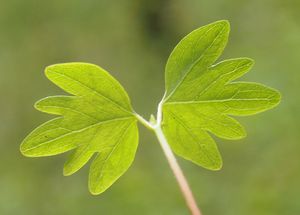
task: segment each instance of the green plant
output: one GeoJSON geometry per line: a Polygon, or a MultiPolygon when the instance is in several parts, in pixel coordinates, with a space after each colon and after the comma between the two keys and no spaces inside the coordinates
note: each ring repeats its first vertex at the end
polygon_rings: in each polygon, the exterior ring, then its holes
{"type": "Polygon", "coordinates": [[[53,65],[46,68],[46,76],[54,83],[73,96],[56,96],[48,97],[37,102],[34,106],[40,111],[60,116],[41,125],[26,137],[21,146],[21,151],[25,156],[34,157],[55,155],[73,150],[64,166],[64,175],[71,175],[87,163],[92,156],[96,155],[90,167],[89,178],[89,189],[92,194],[100,194],[113,184],[129,167],[134,159],[138,143],[138,121],[155,133],[178,182],[189,208],[193,214],[200,214],[192,193],[172,151],[182,157],[208,169],[217,170],[222,167],[222,160],[214,140],[209,133],[224,139],[239,139],[245,137],[246,133],[243,128],[231,115],[241,116],[255,114],[276,106],[280,100],[280,94],[275,90],[260,84],[247,82],[232,82],[249,71],[253,64],[253,60],[246,58],[239,58],[227,60],[213,65],[221,54],[227,42],[230,27],[228,21],[218,21],[195,30],[182,39],[172,52],[166,64],[165,77],[166,92],[158,106],[156,118],[152,115],[149,122],[135,112],[131,106],[128,95],[119,83],[103,69],[95,65],[84,63],[70,63],[53,65]]]}

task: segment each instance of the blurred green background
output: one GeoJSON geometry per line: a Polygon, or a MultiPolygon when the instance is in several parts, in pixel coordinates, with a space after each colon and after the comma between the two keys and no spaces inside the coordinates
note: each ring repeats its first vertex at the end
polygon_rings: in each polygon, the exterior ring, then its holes
{"type": "Polygon", "coordinates": [[[117,214],[140,215],[184,215],[188,213],[176,183],[160,148],[153,134],[141,127],[140,144],[134,164],[127,173],[102,195],[94,196],[89,194],[87,186],[88,165],[72,177],[62,177],[62,169],[66,154],[53,157],[32,159],[23,157],[19,151],[19,145],[23,138],[34,128],[52,117],[34,110],[33,104],[36,100],[49,95],[62,94],[62,92],[45,78],[42,70],[50,64],[74,61],[80,61],[98,64],[107,70],[120,81],[130,95],[135,110],[146,117],[156,112],[156,106],[164,92],[164,65],[171,50],[181,38],[195,28],[220,19],[229,19],[232,28],[230,40],[222,59],[245,56],[256,59],[256,66],[243,79],[260,82],[278,89],[282,92],[283,98],[282,103],[275,109],[262,114],[240,119],[248,131],[248,137],[239,141],[217,141],[224,160],[224,166],[221,171],[212,172],[196,166],[186,161],[179,159],[204,215],[300,215],[300,164],[299,160],[300,144],[299,84],[300,78],[300,25],[299,0],[255,0],[251,1],[231,0],[215,1],[183,0],[121,0],[117,1],[75,0],[54,0],[50,1],[30,0],[0,0],[0,164],[0,215],[71,215],[94,214],[113,215],[117,214]]]}

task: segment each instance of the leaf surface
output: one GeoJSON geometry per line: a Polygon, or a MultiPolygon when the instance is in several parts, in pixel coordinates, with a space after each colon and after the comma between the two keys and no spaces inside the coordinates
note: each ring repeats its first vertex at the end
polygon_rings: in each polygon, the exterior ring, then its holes
{"type": "Polygon", "coordinates": [[[92,194],[97,194],[102,193],[124,173],[129,167],[134,159],[138,143],[138,136],[137,121],[133,113],[127,94],[120,84],[104,70],[95,65],[83,63],[69,63],[65,64],[58,64],[46,68],[46,75],[51,81],[64,90],[73,96],[54,96],[45,98],[37,102],[35,106],[39,111],[60,116],[43,124],[37,128],[27,136],[21,145],[21,152],[26,156],[32,157],[49,156],[66,152],[72,150],[72,151],[64,166],[64,175],[70,175],[76,172],[90,160],[95,154],[95,157],[90,167],[89,182],[89,188],[92,194]]]}
{"type": "Polygon", "coordinates": [[[165,77],[166,91],[163,103],[163,117],[162,128],[172,149],[180,156],[199,165],[212,170],[219,170],[222,166],[222,160],[215,142],[211,135],[226,139],[239,139],[246,136],[246,132],[239,122],[230,116],[242,116],[255,114],[272,108],[278,104],[280,100],[280,94],[275,90],[260,84],[247,82],[232,82],[249,71],[253,64],[253,60],[246,58],[229,59],[213,65],[225,48],[228,38],[230,27],[228,21],[219,21],[214,23],[204,26],[192,32],[180,41],[171,54],[166,65],[165,77]]]}

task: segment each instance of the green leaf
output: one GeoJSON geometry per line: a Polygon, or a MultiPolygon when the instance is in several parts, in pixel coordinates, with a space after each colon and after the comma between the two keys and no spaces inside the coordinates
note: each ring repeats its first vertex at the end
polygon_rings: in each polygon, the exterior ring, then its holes
{"type": "Polygon", "coordinates": [[[21,152],[26,156],[32,157],[49,156],[58,154],[73,150],[70,155],[64,166],[64,175],[70,175],[77,171],[83,166],[95,155],[95,157],[90,167],[89,182],[89,188],[91,193],[96,194],[102,193],[122,175],[129,167],[133,161],[138,143],[138,136],[137,121],[133,111],[127,94],[120,84],[104,70],[95,65],[83,63],[68,63],[54,65],[46,68],[46,76],[55,84],[74,96],[58,96],[48,97],[37,102],[35,106],[39,111],[60,116],[43,124],[37,128],[27,136],[21,145],[21,152]]]}
{"type": "Polygon", "coordinates": [[[214,65],[213,64],[220,56],[226,45],[228,38],[230,27],[228,21],[219,21],[214,23],[204,26],[192,32],[180,41],[171,54],[167,62],[165,75],[166,91],[163,103],[163,117],[162,128],[171,147],[176,154],[199,165],[212,170],[219,170],[222,166],[222,160],[219,151],[211,134],[224,139],[239,139],[245,137],[246,133],[244,129],[231,115],[240,116],[255,114],[272,108],[278,104],[280,100],[280,94],[275,90],[259,84],[244,82],[232,82],[249,71],[253,64],[253,60],[246,58],[241,58],[226,60],[214,65]]]}

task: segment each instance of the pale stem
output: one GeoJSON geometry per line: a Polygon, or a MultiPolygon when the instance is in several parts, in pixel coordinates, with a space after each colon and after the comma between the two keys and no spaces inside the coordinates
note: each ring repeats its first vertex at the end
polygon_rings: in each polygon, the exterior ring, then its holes
{"type": "Polygon", "coordinates": [[[160,126],[158,126],[154,131],[158,139],[166,157],[171,168],[178,183],[187,205],[192,215],[201,215],[201,213],[198,207],[192,192],[186,179],[169,145],[162,131],[160,126]]]}
{"type": "Polygon", "coordinates": [[[146,120],[141,116],[139,114],[135,113],[135,115],[140,122],[141,123],[146,127],[151,130],[155,129],[154,128],[152,124],[146,120]]]}
{"type": "Polygon", "coordinates": [[[162,102],[159,104],[156,124],[153,124],[149,122],[142,117],[140,115],[136,114],[137,119],[145,126],[150,129],[154,131],[157,137],[165,155],[169,164],[178,183],[181,191],[185,199],[187,205],[192,215],[201,215],[201,213],[198,207],[192,192],[186,179],[177,161],[175,156],[172,151],[165,137],[161,128],[162,114],[162,102]]]}

